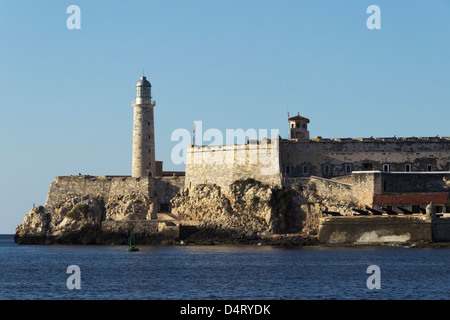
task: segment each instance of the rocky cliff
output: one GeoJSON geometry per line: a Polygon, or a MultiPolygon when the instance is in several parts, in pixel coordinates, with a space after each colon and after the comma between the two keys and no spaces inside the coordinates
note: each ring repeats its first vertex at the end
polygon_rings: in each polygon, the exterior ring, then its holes
{"type": "Polygon", "coordinates": [[[314,202],[322,199],[311,197],[306,188],[296,187],[286,189],[274,188],[251,179],[237,181],[230,185],[226,193],[218,185],[206,184],[182,190],[171,199],[172,212],[168,214],[158,214],[156,208],[156,198],[147,196],[142,192],[125,191],[123,195],[110,191],[93,193],[90,187],[78,188],[73,180],[68,184],[73,192],[61,191],[61,185],[51,187],[49,194],[50,201],[44,206],[33,208],[25,217],[22,224],[16,228],[15,242],[23,244],[77,243],[82,244],[126,244],[129,234],[134,233],[139,244],[176,243],[183,239],[185,243],[273,243],[286,238],[286,234],[297,234],[288,240],[296,239],[297,244],[304,240],[302,232],[306,230],[311,234],[316,233],[318,219],[309,219],[307,212],[311,210],[319,215],[323,206],[314,202]]]}
{"type": "MultiPolygon", "coordinates": [[[[22,244],[77,243],[85,244],[104,243],[116,243],[105,238],[104,234],[114,234],[114,225],[104,222],[123,222],[150,219],[154,211],[151,198],[140,195],[131,194],[122,196],[115,196],[107,198],[93,196],[89,195],[79,196],[70,195],[62,198],[51,206],[39,206],[32,209],[25,217],[22,224],[16,228],[15,241],[22,244]]],[[[123,238],[117,242],[126,243],[129,232],[123,232],[123,238]]]]}
{"type": "Polygon", "coordinates": [[[171,200],[172,208],[172,212],[184,220],[194,220],[199,222],[198,228],[204,232],[215,238],[226,237],[230,234],[237,239],[258,239],[266,237],[278,231],[278,214],[273,203],[274,190],[271,188],[256,181],[250,180],[246,180],[233,183],[226,194],[216,185],[198,185],[191,189],[186,189],[178,194],[171,200]]]}

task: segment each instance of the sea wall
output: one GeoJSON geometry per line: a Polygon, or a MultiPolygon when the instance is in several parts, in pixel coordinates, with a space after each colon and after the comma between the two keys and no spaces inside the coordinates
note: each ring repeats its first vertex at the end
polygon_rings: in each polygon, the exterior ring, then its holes
{"type": "Polygon", "coordinates": [[[450,218],[439,218],[432,221],[432,240],[435,242],[449,242],[450,240],[450,218]]]}
{"type": "MultiPolygon", "coordinates": [[[[349,243],[354,244],[373,244],[398,242],[402,243],[411,242],[421,242],[419,241],[429,242],[433,241],[433,235],[431,221],[427,220],[422,217],[396,216],[385,216],[381,217],[369,216],[360,217],[352,216],[346,217],[328,217],[322,219],[319,230],[319,239],[320,243],[339,244],[349,243]]],[[[434,239],[438,241],[441,239],[434,239]]]]}

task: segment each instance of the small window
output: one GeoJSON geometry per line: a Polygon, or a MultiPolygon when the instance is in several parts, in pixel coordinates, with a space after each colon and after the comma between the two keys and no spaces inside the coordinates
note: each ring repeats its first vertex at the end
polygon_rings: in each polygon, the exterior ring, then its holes
{"type": "Polygon", "coordinates": [[[433,165],[432,164],[428,164],[427,166],[427,170],[428,172],[432,172],[433,170],[433,165]]]}
{"type": "Polygon", "coordinates": [[[290,165],[286,165],[285,168],[285,173],[287,174],[291,174],[291,166],[290,165]]]}
{"type": "Polygon", "coordinates": [[[390,171],[390,167],[389,164],[384,164],[383,167],[383,171],[388,172],[390,171]]]}
{"type": "Polygon", "coordinates": [[[302,173],[304,174],[308,174],[308,165],[303,165],[302,168],[302,173]]]}
{"type": "Polygon", "coordinates": [[[405,172],[411,172],[411,165],[410,164],[406,164],[405,167],[405,172]]]}
{"type": "Polygon", "coordinates": [[[351,174],[352,170],[352,165],[350,164],[346,164],[345,167],[345,173],[347,174],[351,174]]]}
{"type": "Polygon", "coordinates": [[[371,171],[372,169],[372,164],[370,163],[363,163],[362,166],[362,170],[367,171],[371,171]]]}
{"type": "Polygon", "coordinates": [[[323,173],[327,175],[330,174],[330,166],[328,165],[324,165],[323,169],[323,173]]]}
{"type": "Polygon", "coordinates": [[[151,167],[151,162],[149,162],[149,167],[151,167]]]}
{"type": "Polygon", "coordinates": [[[302,128],[306,128],[306,124],[302,124],[302,128]]]}

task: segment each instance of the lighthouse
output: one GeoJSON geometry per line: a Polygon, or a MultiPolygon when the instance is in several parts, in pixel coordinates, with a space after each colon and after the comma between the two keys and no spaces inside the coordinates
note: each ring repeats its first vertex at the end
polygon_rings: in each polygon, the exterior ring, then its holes
{"type": "Polygon", "coordinates": [[[132,159],[132,177],[155,177],[155,149],[154,126],[154,108],[156,104],[152,99],[151,92],[151,84],[144,75],[136,84],[136,98],[132,102],[132,106],[134,110],[133,121],[133,136],[132,159]]]}

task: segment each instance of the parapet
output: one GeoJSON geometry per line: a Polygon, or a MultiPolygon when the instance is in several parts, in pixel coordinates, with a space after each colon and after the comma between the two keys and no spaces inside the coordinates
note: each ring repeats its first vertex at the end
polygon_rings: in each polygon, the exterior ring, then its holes
{"type": "Polygon", "coordinates": [[[289,141],[294,143],[301,142],[301,143],[308,142],[368,142],[400,142],[404,141],[419,142],[450,142],[450,137],[441,137],[437,136],[433,137],[379,137],[360,138],[324,138],[320,136],[317,136],[309,140],[303,140],[301,141],[297,139],[282,139],[285,141],[289,141]]]}

